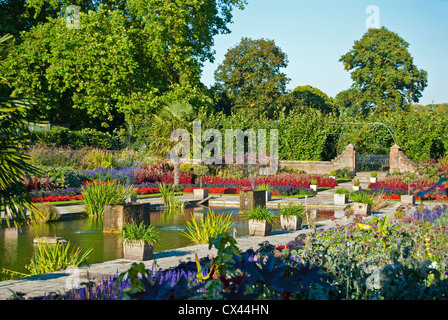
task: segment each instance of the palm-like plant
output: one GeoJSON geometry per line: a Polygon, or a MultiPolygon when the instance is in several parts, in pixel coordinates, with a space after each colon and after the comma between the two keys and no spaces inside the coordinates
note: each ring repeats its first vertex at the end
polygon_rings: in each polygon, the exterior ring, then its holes
{"type": "MultiPolygon", "coordinates": [[[[30,164],[28,155],[26,152],[29,142],[27,138],[28,129],[24,121],[24,117],[26,110],[32,103],[24,99],[14,98],[0,98],[0,200],[0,206],[4,206],[7,219],[6,220],[9,228],[11,218],[15,225],[22,225],[26,220],[26,209],[35,209],[31,201],[31,197],[29,193],[26,189],[23,182],[24,177],[31,179],[31,175],[37,173],[38,169],[30,164]]],[[[7,52],[7,42],[13,36],[4,36],[0,38],[0,60],[4,59],[7,52]]]]}
{"type": "MultiPolygon", "coordinates": [[[[190,129],[194,118],[196,116],[196,112],[190,104],[174,102],[164,106],[153,116],[153,120],[151,127],[151,140],[150,145],[152,150],[154,150],[158,153],[157,155],[164,157],[168,155],[173,149],[173,147],[180,141],[171,141],[171,134],[174,130],[179,129],[190,129]]],[[[180,177],[180,162],[178,158],[174,158],[174,185],[178,185],[180,177]]],[[[179,158],[181,154],[178,154],[179,158]]]]}

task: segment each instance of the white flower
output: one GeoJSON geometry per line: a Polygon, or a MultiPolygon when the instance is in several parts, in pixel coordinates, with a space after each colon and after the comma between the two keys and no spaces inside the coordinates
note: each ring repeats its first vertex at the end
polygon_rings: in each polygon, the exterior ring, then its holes
{"type": "Polygon", "coordinates": [[[432,262],[430,266],[428,267],[432,269],[437,269],[438,264],[437,263],[435,260],[434,262],[432,262]]]}

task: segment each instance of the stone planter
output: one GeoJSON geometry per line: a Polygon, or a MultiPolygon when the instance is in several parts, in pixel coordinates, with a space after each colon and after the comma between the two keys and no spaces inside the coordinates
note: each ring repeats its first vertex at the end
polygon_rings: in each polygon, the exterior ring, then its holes
{"type": "Polygon", "coordinates": [[[127,239],[123,239],[123,258],[127,260],[133,260],[142,261],[151,260],[153,257],[153,252],[154,246],[147,243],[141,240],[137,241],[132,241],[134,242],[128,241],[126,244],[125,241],[127,239]]]}
{"type": "Polygon", "coordinates": [[[262,190],[249,190],[247,191],[241,191],[240,194],[240,210],[241,212],[245,212],[250,210],[258,206],[266,207],[266,191],[262,190]]]}
{"type": "Polygon", "coordinates": [[[376,183],[378,179],[377,177],[370,177],[370,182],[372,183],[376,183]]]}
{"type": "Polygon", "coordinates": [[[331,176],[329,177],[335,180],[337,180],[337,177],[335,176],[331,176]]]}
{"type": "Polygon", "coordinates": [[[266,202],[271,201],[272,197],[272,192],[270,191],[265,191],[266,193],[266,202]]]}
{"type": "Polygon", "coordinates": [[[360,203],[355,202],[353,205],[353,214],[356,215],[368,216],[371,212],[371,206],[370,204],[360,203]]]}
{"type": "Polygon", "coordinates": [[[354,186],[352,187],[354,191],[358,191],[362,188],[359,186],[354,186]]]}
{"type": "Polygon", "coordinates": [[[348,203],[348,198],[346,194],[334,194],[334,204],[337,205],[346,205],[344,204],[348,203]]]}
{"type": "Polygon", "coordinates": [[[415,195],[401,195],[401,204],[404,205],[409,205],[407,204],[415,205],[415,195]]]}
{"type": "Polygon", "coordinates": [[[208,197],[209,195],[209,189],[194,189],[194,199],[197,199],[202,200],[208,197]]]}
{"type": "Polygon", "coordinates": [[[272,224],[265,221],[253,220],[249,220],[249,235],[252,236],[267,236],[271,234],[272,228],[272,224]]]}
{"type": "Polygon", "coordinates": [[[334,218],[338,219],[342,219],[345,218],[345,211],[343,210],[335,210],[334,213],[334,218]]]}
{"type": "Polygon", "coordinates": [[[310,185],[310,187],[313,191],[317,192],[318,188],[318,185],[310,185]]]}
{"type": "Polygon", "coordinates": [[[146,226],[150,224],[150,203],[138,203],[135,202],[131,203],[127,203],[123,205],[104,205],[103,228],[103,232],[122,232],[125,223],[130,223],[134,221],[135,223],[139,224],[143,222],[146,226]]]}
{"type": "Polygon", "coordinates": [[[301,217],[293,216],[287,217],[281,216],[280,218],[281,228],[282,230],[286,230],[291,231],[301,230],[302,222],[303,218],[301,217]]]}

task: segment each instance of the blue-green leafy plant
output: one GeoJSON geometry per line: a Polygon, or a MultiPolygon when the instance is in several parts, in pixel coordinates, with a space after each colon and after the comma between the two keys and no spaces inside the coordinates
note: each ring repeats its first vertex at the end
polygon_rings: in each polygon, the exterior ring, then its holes
{"type": "Polygon", "coordinates": [[[257,206],[252,209],[246,212],[245,215],[245,219],[248,220],[252,220],[265,221],[269,223],[271,223],[274,221],[275,217],[274,213],[263,206],[257,206]]]}
{"type": "Polygon", "coordinates": [[[143,221],[139,224],[133,221],[130,223],[125,223],[124,228],[122,232],[123,239],[125,240],[125,244],[129,242],[130,243],[140,241],[142,241],[150,245],[155,245],[160,239],[158,233],[153,225],[145,225],[143,221]]]}
{"type": "Polygon", "coordinates": [[[284,206],[281,210],[280,215],[286,218],[289,217],[293,216],[298,217],[303,217],[305,213],[305,211],[304,206],[300,203],[294,204],[296,203],[289,203],[288,205],[284,206]]]}

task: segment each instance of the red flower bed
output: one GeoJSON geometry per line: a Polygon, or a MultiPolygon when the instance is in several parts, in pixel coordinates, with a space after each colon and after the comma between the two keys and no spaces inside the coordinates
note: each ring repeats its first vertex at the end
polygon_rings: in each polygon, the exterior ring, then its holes
{"type": "MultiPolygon", "coordinates": [[[[218,187],[214,188],[207,188],[211,194],[238,194],[242,191],[252,190],[250,188],[246,188],[240,189],[242,188],[222,187],[218,187]]],[[[193,187],[183,188],[183,192],[188,193],[193,193],[195,188],[193,187]]],[[[272,192],[272,195],[276,196],[280,196],[280,194],[275,193],[277,192],[272,192]]]]}
{"type": "MultiPolygon", "coordinates": [[[[317,179],[319,187],[327,187],[334,188],[337,184],[336,180],[319,176],[299,174],[283,173],[278,174],[270,176],[261,176],[255,177],[254,181],[255,185],[267,184],[271,186],[280,185],[285,185],[299,187],[309,188],[310,186],[311,179],[317,179]]],[[[230,178],[226,178],[214,177],[207,176],[203,178],[204,183],[217,184],[232,184],[246,187],[251,186],[252,181],[248,179],[238,180],[230,178]]]]}
{"type": "Polygon", "coordinates": [[[384,195],[383,198],[387,199],[396,200],[400,200],[401,198],[401,196],[396,194],[391,194],[393,195],[384,195]]]}
{"type": "MultiPolygon", "coordinates": [[[[305,174],[293,173],[280,173],[275,175],[265,176],[259,176],[254,178],[255,185],[266,184],[273,186],[278,185],[285,185],[299,187],[309,188],[310,186],[311,179],[317,179],[319,187],[328,187],[332,188],[336,186],[337,182],[331,178],[305,174]]],[[[158,182],[173,183],[174,181],[174,176],[173,172],[156,172],[153,170],[143,168],[133,172],[133,183],[138,184],[147,182],[152,183],[158,182]]],[[[224,178],[213,176],[206,176],[201,179],[205,183],[219,185],[235,185],[243,187],[250,187],[252,184],[252,179],[245,179],[239,180],[231,178],[224,178]]],[[[179,184],[192,184],[192,177],[189,173],[181,172],[179,184]]]]}
{"type": "MultiPolygon", "coordinates": [[[[444,195],[439,195],[427,194],[423,199],[423,200],[428,200],[443,201],[447,201],[448,199],[448,197],[444,195]]],[[[393,195],[384,195],[383,198],[387,199],[396,200],[400,200],[401,198],[401,196],[396,194],[391,194],[393,195]]],[[[416,195],[416,200],[418,201],[422,200],[422,198],[423,197],[417,196],[416,195]]]]}
{"type": "Polygon", "coordinates": [[[145,188],[135,189],[139,195],[150,194],[154,194],[159,193],[159,188],[157,187],[147,187],[145,188]]]}
{"type": "MultiPolygon", "coordinates": [[[[393,177],[388,177],[375,183],[370,183],[367,188],[374,188],[378,187],[381,188],[386,187],[390,189],[408,189],[408,184],[402,181],[400,177],[396,176],[391,176],[393,177]]],[[[429,188],[433,186],[435,182],[428,180],[420,179],[410,184],[411,190],[423,190],[429,188]]],[[[444,183],[436,187],[436,190],[444,190],[448,187],[448,183],[444,183]]]]}
{"type": "Polygon", "coordinates": [[[50,196],[44,197],[32,198],[31,201],[32,203],[45,202],[56,202],[65,201],[80,200],[84,200],[83,195],[78,195],[74,196],[50,196]]]}

